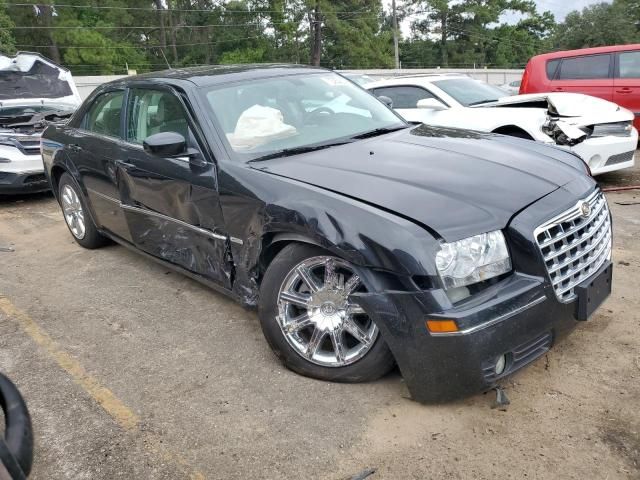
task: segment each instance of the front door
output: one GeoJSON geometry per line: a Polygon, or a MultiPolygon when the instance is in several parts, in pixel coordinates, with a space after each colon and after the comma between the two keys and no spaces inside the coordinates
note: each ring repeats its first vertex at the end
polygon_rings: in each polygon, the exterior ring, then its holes
{"type": "Polygon", "coordinates": [[[228,238],[224,231],[217,187],[216,167],[197,132],[195,125],[181,97],[171,89],[153,88],[132,88],[128,95],[125,135],[126,153],[119,163],[120,179],[120,196],[134,244],[143,251],[199,275],[229,289],[231,282],[231,267],[228,238]],[[142,145],[146,137],[162,132],[177,132],[187,140],[187,146],[198,151],[196,156],[159,157],[146,152],[142,145]]]}
{"type": "Polygon", "coordinates": [[[621,52],[617,54],[617,64],[616,75],[614,79],[614,87],[613,102],[632,111],[635,116],[634,124],[636,128],[640,128],[640,50],[621,52]]]}

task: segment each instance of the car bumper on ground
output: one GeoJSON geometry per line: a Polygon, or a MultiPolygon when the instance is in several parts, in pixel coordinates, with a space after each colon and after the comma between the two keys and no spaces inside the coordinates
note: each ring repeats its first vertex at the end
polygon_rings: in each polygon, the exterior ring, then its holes
{"type": "Polygon", "coordinates": [[[597,175],[612,171],[633,167],[634,163],[634,156],[638,141],[638,133],[634,128],[631,135],[627,137],[620,137],[610,136],[598,138],[590,138],[572,147],[570,149],[580,156],[589,166],[593,175],[597,175]]]}

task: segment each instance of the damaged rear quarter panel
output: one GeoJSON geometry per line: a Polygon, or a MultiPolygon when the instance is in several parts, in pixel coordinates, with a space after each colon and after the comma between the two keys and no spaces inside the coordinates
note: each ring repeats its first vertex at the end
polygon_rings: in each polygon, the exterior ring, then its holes
{"type": "Polygon", "coordinates": [[[245,164],[226,162],[221,168],[219,181],[222,210],[229,236],[235,268],[235,280],[233,289],[245,305],[257,305],[259,282],[262,272],[261,257],[274,241],[299,241],[318,245],[356,265],[394,273],[399,276],[419,275],[436,278],[433,260],[439,246],[438,241],[422,227],[401,217],[342,195],[290,179],[274,175],[245,164]]]}

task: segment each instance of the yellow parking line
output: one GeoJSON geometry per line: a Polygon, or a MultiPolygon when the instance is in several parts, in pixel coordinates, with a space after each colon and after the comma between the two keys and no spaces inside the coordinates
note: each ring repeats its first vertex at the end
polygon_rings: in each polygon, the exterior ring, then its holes
{"type": "MultiPolygon", "coordinates": [[[[54,340],[26,313],[14,306],[7,297],[0,295],[0,311],[4,312],[7,316],[16,320],[33,341],[44,349],[64,371],[68,373],[79,386],[84,390],[124,429],[130,431],[137,428],[140,418],[107,388],[85,370],[81,364],[58,346],[54,340]]],[[[165,461],[170,461],[184,470],[188,477],[195,480],[200,480],[205,478],[203,474],[197,471],[193,471],[188,463],[181,455],[168,451],[161,440],[145,433],[144,443],[151,452],[159,456],[165,461]]]]}

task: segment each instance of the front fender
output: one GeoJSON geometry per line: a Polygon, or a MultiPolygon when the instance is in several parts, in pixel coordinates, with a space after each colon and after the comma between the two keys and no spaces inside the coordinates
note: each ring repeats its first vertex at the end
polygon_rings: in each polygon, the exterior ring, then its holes
{"type": "Polygon", "coordinates": [[[261,275],[261,258],[265,250],[275,242],[300,241],[320,246],[359,267],[390,273],[398,277],[421,276],[425,282],[437,281],[434,259],[439,247],[437,234],[407,218],[356,199],[298,181],[242,166],[223,169],[220,176],[221,202],[225,221],[228,231],[235,270],[234,290],[246,304],[257,304],[259,282],[261,275]]]}

